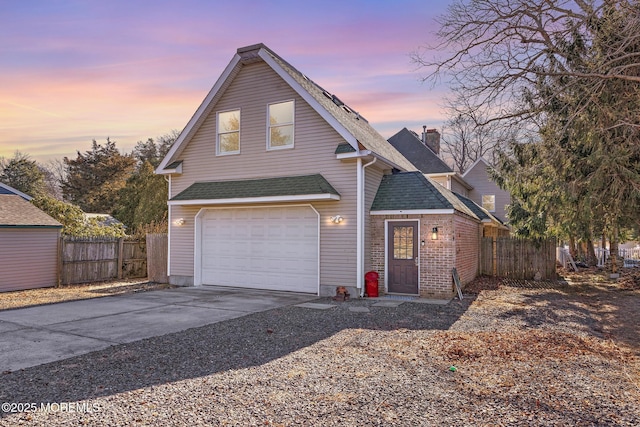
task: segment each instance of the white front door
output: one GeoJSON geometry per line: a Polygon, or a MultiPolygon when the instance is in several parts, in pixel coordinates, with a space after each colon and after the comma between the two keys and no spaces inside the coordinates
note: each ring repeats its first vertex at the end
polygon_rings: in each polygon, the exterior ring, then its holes
{"type": "Polygon", "coordinates": [[[202,214],[199,231],[201,245],[200,256],[201,279],[203,284],[315,293],[318,293],[319,249],[319,217],[315,210],[308,206],[286,207],[233,208],[209,209],[202,214]]]}

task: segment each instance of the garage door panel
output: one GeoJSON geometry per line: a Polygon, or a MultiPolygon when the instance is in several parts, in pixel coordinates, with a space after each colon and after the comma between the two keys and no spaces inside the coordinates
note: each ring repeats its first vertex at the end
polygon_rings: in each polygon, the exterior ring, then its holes
{"type": "Polygon", "coordinates": [[[204,213],[201,223],[201,277],[204,284],[245,287],[317,293],[318,275],[318,217],[314,210],[309,207],[213,209],[204,213]]]}

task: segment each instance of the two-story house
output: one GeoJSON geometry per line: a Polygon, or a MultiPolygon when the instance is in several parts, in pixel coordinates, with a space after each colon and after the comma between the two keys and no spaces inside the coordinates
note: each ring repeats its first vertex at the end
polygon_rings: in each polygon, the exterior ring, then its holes
{"type": "Polygon", "coordinates": [[[263,44],[239,49],[155,172],[167,176],[169,183],[169,279],[172,284],[187,286],[216,285],[292,291],[331,295],[339,285],[351,288],[352,295],[363,295],[365,271],[374,270],[380,272],[380,291],[440,298],[453,296],[451,270],[456,267],[463,283],[472,280],[477,272],[481,219],[452,193],[418,171],[412,163],[370,126],[364,117],[332,93],[318,85],[263,44]]]}

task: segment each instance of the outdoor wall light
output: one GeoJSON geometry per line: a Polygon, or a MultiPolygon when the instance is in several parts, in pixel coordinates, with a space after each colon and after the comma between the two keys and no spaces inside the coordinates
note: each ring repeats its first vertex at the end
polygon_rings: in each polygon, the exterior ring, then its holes
{"type": "Polygon", "coordinates": [[[432,230],[431,239],[433,240],[437,240],[438,236],[438,229],[437,227],[433,227],[432,230]]]}
{"type": "Polygon", "coordinates": [[[185,219],[183,218],[177,218],[177,219],[173,221],[174,225],[179,226],[183,226],[185,223],[185,219]]]}
{"type": "Polygon", "coordinates": [[[330,217],[331,222],[335,223],[336,224],[340,224],[345,219],[340,215],[337,215],[330,217]]]}

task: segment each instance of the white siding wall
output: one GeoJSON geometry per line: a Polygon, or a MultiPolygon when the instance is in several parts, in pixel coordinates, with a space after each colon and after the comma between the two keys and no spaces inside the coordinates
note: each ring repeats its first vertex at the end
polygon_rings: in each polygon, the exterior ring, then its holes
{"type": "Polygon", "coordinates": [[[12,229],[0,228],[0,257],[2,268],[2,274],[0,274],[0,292],[53,286],[57,284],[58,247],[59,229],[44,229],[26,228],[12,229]]]}
{"type": "MultiPolygon", "coordinates": [[[[341,201],[312,202],[313,207],[320,212],[321,219],[320,238],[321,242],[320,255],[321,260],[320,279],[321,286],[354,286],[356,279],[356,166],[354,162],[342,162],[336,159],[334,152],[337,145],[345,141],[318,114],[264,63],[257,63],[244,66],[237,75],[201,127],[179,157],[183,162],[183,174],[172,178],[171,194],[175,196],[196,181],[233,180],[303,175],[321,173],[341,195],[341,201]],[[295,147],[291,149],[266,151],[266,138],[267,103],[295,99],[295,147]],[[241,108],[240,155],[216,156],[216,111],[241,108]],[[338,225],[330,222],[328,218],[339,213],[346,219],[338,225]]],[[[183,217],[187,220],[184,226],[178,227],[171,224],[170,271],[172,276],[193,276],[194,257],[194,217],[200,207],[175,207],[171,209],[171,219],[183,217]]]]}

